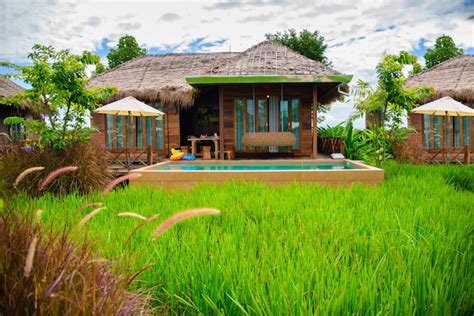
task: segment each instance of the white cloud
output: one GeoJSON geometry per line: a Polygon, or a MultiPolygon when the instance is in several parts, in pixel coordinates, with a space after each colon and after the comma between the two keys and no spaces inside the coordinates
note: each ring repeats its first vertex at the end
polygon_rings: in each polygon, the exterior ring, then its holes
{"type": "MultiPolygon", "coordinates": [[[[18,62],[25,61],[28,52],[34,43],[51,44],[58,48],[68,48],[75,52],[97,49],[105,38],[108,46],[113,46],[121,35],[127,33],[133,35],[148,48],[177,47],[177,51],[190,50],[189,44],[200,38],[220,44],[203,49],[211,51],[243,50],[264,39],[265,33],[279,31],[289,28],[319,30],[326,39],[329,46],[327,54],[337,70],[354,75],[353,84],[360,78],[375,84],[376,79],[374,69],[383,54],[415,49],[421,38],[425,39],[425,46],[430,46],[440,34],[450,34],[456,42],[464,47],[474,47],[474,22],[467,18],[472,15],[473,8],[465,8],[465,1],[459,0],[443,1],[387,0],[374,2],[369,0],[353,2],[344,1],[318,2],[311,0],[303,0],[199,1],[166,1],[64,0],[0,0],[0,59],[18,62]]],[[[328,123],[332,124],[344,120],[352,109],[352,104],[335,104],[332,111],[326,115],[328,123]]]]}

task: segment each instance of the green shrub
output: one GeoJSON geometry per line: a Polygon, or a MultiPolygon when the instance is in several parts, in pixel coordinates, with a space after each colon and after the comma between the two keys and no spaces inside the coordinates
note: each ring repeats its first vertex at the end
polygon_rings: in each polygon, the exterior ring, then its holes
{"type": "Polygon", "coordinates": [[[63,149],[59,149],[51,147],[39,148],[35,148],[31,151],[26,151],[19,147],[15,148],[3,157],[0,163],[0,176],[3,180],[3,191],[4,197],[8,197],[18,192],[24,191],[31,196],[38,196],[42,193],[39,189],[40,182],[51,172],[59,168],[67,166],[78,166],[77,171],[63,174],[55,178],[45,191],[56,194],[65,194],[73,192],[77,192],[83,194],[92,192],[97,189],[102,188],[111,178],[108,168],[108,153],[104,150],[90,143],[76,144],[70,145],[63,149]],[[23,171],[29,168],[43,166],[44,170],[35,172],[28,175],[19,184],[16,189],[14,185],[16,179],[23,171]]]}
{"type": "Polygon", "coordinates": [[[343,122],[333,126],[319,127],[318,128],[318,136],[321,137],[326,137],[330,138],[339,137],[343,137],[345,132],[345,128],[343,124],[343,122]]]}
{"type": "Polygon", "coordinates": [[[67,231],[44,230],[38,221],[34,222],[28,214],[24,219],[10,210],[0,216],[0,309],[2,315],[126,315],[146,312],[147,300],[143,294],[127,291],[128,280],[112,273],[108,266],[108,260],[101,260],[94,257],[92,249],[89,244],[84,243],[79,246],[70,242],[67,231]]]}

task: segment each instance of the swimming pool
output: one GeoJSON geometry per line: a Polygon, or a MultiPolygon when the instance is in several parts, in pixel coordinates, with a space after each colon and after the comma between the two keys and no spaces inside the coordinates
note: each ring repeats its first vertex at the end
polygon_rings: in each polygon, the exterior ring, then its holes
{"type": "Polygon", "coordinates": [[[155,186],[172,188],[177,187],[187,188],[201,182],[214,183],[222,183],[228,181],[257,181],[272,184],[281,184],[295,182],[316,182],[325,184],[346,186],[358,182],[371,185],[384,181],[384,170],[367,165],[361,162],[348,160],[322,160],[300,159],[291,160],[283,159],[281,160],[213,160],[183,161],[175,162],[167,161],[131,171],[130,173],[140,173],[141,177],[131,180],[131,185],[150,184],[155,186]]]}
{"type": "Polygon", "coordinates": [[[148,170],[166,171],[164,170],[171,171],[283,171],[306,170],[344,170],[361,169],[359,166],[351,164],[347,162],[341,164],[339,163],[299,163],[241,163],[213,163],[211,162],[203,164],[190,163],[186,162],[181,162],[177,163],[171,163],[159,165],[148,170]]]}

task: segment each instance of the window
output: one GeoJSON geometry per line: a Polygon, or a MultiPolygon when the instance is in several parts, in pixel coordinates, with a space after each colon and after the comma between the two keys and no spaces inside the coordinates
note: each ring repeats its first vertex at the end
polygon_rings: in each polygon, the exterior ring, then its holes
{"type": "Polygon", "coordinates": [[[236,150],[243,150],[242,139],[242,138],[244,131],[244,101],[241,99],[236,99],[235,104],[235,142],[236,150]]]}
{"type": "Polygon", "coordinates": [[[295,135],[296,141],[295,143],[292,147],[292,149],[299,149],[300,138],[299,127],[299,99],[291,99],[291,129],[294,135],[295,135]]]}
{"type": "Polygon", "coordinates": [[[22,140],[23,136],[24,129],[23,124],[19,123],[15,123],[17,124],[13,124],[9,125],[8,130],[9,128],[9,134],[12,141],[14,142],[22,140]]]}
{"type": "Polygon", "coordinates": [[[132,123],[133,121],[133,117],[129,116],[126,116],[126,134],[127,134],[126,138],[127,142],[127,146],[128,148],[132,148],[134,147],[133,140],[133,129],[134,127],[132,123]]]}
{"type": "Polygon", "coordinates": [[[431,116],[428,114],[424,114],[423,117],[423,146],[426,150],[427,149],[430,147],[430,122],[431,116]]]}
{"type": "Polygon", "coordinates": [[[116,116],[117,134],[117,147],[118,149],[122,149],[124,145],[124,140],[123,121],[123,116],[116,116]]]}
{"type": "Polygon", "coordinates": [[[109,114],[106,115],[107,135],[107,148],[112,149],[113,147],[113,141],[114,127],[113,122],[114,124],[114,116],[109,114]]]}
{"type": "Polygon", "coordinates": [[[152,146],[153,140],[152,120],[152,117],[146,117],[145,122],[146,143],[147,146],[152,146]]]}
{"type": "Polygon", "coordinates": [[[446,124],[442,127],[444,128],[445,136],[445,141],[446,141],[444,145],[446,148],[450,148],[451,147],[450,134],[450,129],[451,125],[450,122],[450,118],[449,116],[445,116],[443,119],[443,122],[446,124]]]}
{"type": "Polygon", "coordinates": [[[440,130],[440,117],[438,116],[434,116],[433,119],[433,123],[434,141],[434,147],[437,149],[441,148],[440,147],[440,141],[441,137],[440,130]]]}
{"type": "Polygon", "coordinates": [[[258,100],[258,132],[267,132],[268,130],[268,113],[267,102],[265,99],[262,99],[258,100]]]}
{"type": "Polygon", "coordinates": [[[469,123],[470,117],[463,117],[463,142],[464,146],[469,146],[470,144],[470,128],[469,123]]]}
{"type": "Polygon", "coordinates": [[[460,146],[460,138],[459,131],[460,133],[459,126],[460,121],[459,117],[453,117],[453,147],[455,148],[459,148],[460,146]]]}
{"type": "Polygon", "coordinates": [[[138,149],[142,149],[143,147],[143,137],[142,128],[143,130],[142,121],[142,117],[136,117],[136,146],[138,149]]]}
{"type": "MultiPolygon", "coordinates": [[[[251,133],[255,132],[255,107],[253,99],[247,99],[246,108],[246,132],[251,133]]],[[[246,149],[251,150],[255,149],[254,148],[253,146],[250,146],[246,149]]]]}
{"type": "Polygon", "coordinates": [[[284,131],[282,132],[288,131],[288,101],[286,100],[284,100],[280,102],[280,131],[284,131]]]}
{"type": "MultiPolygon", "coordinates": [[[[164,150],[164,127],[163,116],[159,116],[157,117],[156,118],[156,146],[158,150],[164,150]]],[[[161,103],[156,103],[156,108],[161,111],[163,110],[161,103]]]]}

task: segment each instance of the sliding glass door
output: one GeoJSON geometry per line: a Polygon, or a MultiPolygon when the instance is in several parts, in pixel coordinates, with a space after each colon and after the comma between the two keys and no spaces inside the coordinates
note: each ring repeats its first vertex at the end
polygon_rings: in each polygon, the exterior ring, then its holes
{"type": "MultiPolygon", "coordinates": [[[[296,142],[292,149],[295,150],[300,150],[300,100],[297,98],[285,98],[282,100],[277,96],[267,96],[265,97],[257,97],[254,103],[253,98],[236,98],[234,103],[235,135],[235,147],[236,151],[258,152],[278,152],[279,148],[275,146],[266,147],[260,146],[256,148],[243,146],[242,139],[244,133],[261,132],[291,132],[295,134],[296,142]]],[[[288,147],[281,147],[280,150],[288,150],[288,147]]]]}

